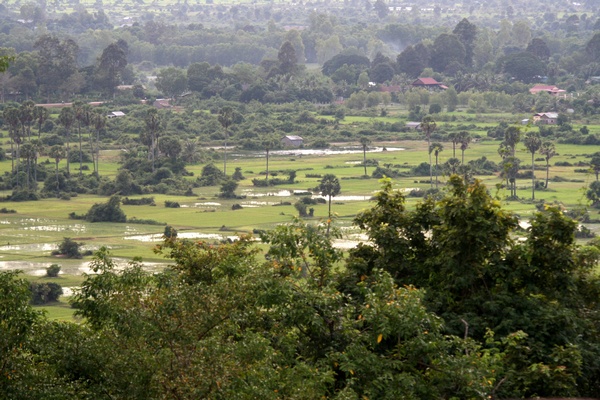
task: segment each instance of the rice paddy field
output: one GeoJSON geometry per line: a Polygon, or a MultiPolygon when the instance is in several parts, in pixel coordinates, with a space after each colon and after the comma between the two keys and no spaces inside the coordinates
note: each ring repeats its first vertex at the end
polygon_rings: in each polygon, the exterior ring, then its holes
{"type": "MultiPolygon", "coordinates": [[[[313,150],[271,152],[269,171],[297,170],[297,178],[294,184],[262,188],[253,187],[252,178],[264,179],[265,158],[263,153],[229,150],[227,171],[240,167],[245,178],[237,187],[237,199],[220,199],[218,186],[194,188],[192,196],[149,194],[130,198],[153,197],[156,205],[121,206],[128,219],[148,219],[171,225],[178,230],[180,237],[215,242],[225,239],[234,239],[240,234],[251,234],[256,230],[267,230],[288,222],[298,213],[293,204],[301,197],[300,193],[313,192],[313,196],[319,196],[315,189],[324,174],[335,174],[340,180],[342,192],[333,199],[334,225],[340,228],[345,237],[335,245],[347,249],[366,239],[352,223],[357,213],[372,206],[372,198],[382,185],[376,178],[364,178],[363,153],[358,145],[342,144],[325,151],[313,150]],[[166,200],[180,203],[180,208],[165,208],[166,200]],[[232,210],[233,204],[239,204],[242,209],[232,210]]],[[[141,257],[149,270],[159,270],[169,262],[152,250],[160,242],[165,226],[130,223],[92,223],[68,218],[70,213],[85,214],[93,204],[106,202],[106,196],[80,195],[67,200],[53,198],[24,202],[5,202],[0,206],[17,211],[0,215],[0,270],[19,269],[31,280],[52,281],[62,285],[67,295],[82,282],[84,273],[89,273],[90,256],[77,260],[57,258],[51,255],[65,236],[83,244],[83,249],[92,251],[107,245],[118,264],[123,266],[134,257],[141,257]],[[47,278],[45,268],[56,263],[62,267],[59,278],[47,278]]],[[[549,190],[536,191],[536,201],[543,200],[547,203],[559,203],[567,209],[587,207],[586,188],[596,178],[592,172],[578,166],[558,167],[554,163],[589,161],[589,155],[599,150],[596,146],[557,145],[557,154],[551,161],[549,190]]],[[[380,143],[372,143],[367,154],[367,160],[376,160],[381,165],[391,164],[401,171],[429,160],[425,140],[380,143]]],[[[521,180],[517,182],[519,201],[503,201],[503,206],[526,220],[535,210],[535,203],[531,200],[531,180],[521,180]]],[[[465,162],[485,156],[496,162],[501,162],[497,150],[499,141],[473,142],[465,153],[465,162]]],[[[393,180],[393,187],[408,194],[413,189],[429,189],[428,177],[407,177],[393,180]]],[[[506,199],[507,191],[496,186],[504,181],[497,175],[478,176],[498,199],[506,199]]],[[[72,320],[72,310],[63,302],[45,308],[51,318],[72,320]]],[[[115,149],[104,154],[105,163],[100,165],[100,171],[112,175],[117,169],[115,149]]],[[[314,205],[314,223],[327,219],[327,204],[314,205]]],[[[517,154],[525,168],[530,165],[531,155],[520,144],[517,154]]],[[[451,143],[443,143],[445,147],[437,161],[441,164],[453,155],[451,143]]],[[[536,179],[545,179],[545,162],[537,162],[536,179]]],[[[599,209],[589,208],[591,220],[600,220],[599,209]]],[[[196,177],[200,175],[203,165],[188,166],[196,177]]],[[[600,235],[600,224],[587,224],[589,229],[600,235]]],[[[420,199],[407,196],[407,204],[412,208],[420,199]]],[[[440,176],[438,185],[442,191],[448,176],[440,176]]],[[[0,170],[10,170],[10,161],[2,161],[0,170]]],[[[367,167],[368,175],[372,173],[375,167],[367,167]]]]}

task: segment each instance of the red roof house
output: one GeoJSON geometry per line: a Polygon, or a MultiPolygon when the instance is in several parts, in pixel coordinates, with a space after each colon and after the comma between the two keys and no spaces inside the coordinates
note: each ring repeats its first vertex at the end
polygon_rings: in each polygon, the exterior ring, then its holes
{"type": "Polygon", "coordinates": [[[560,89],[556,86],[548,85],[537,84],[529,90],[531,94],[535,94],[543,92],[545,92],[555,96],[567,92],[564,90],[560,89]]]}
{"type": "Polygon", "coordinates": [[[437,82],[434,78],[426,77],[424,78],[419,78],[412,83],[412,86],[417,87],[424,87],[430,89],[440,89],[444,90],[448,88],[448,87],[439,82],[437,82]]]}

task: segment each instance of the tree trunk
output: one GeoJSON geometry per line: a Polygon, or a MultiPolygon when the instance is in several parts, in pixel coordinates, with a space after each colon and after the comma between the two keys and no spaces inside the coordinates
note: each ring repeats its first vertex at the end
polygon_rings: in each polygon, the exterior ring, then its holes
{"type": "Polygon", "coordinates": [[[268,183],[269,175],[269,150],[267,147],[266,152],[266,180],[268,183]]]}
{"type": "Polygon", "coordinates": [[[363,160],[364,172],[364,176],[367,176],[366,156],[366,148],[367,147],[363,146],[363,160]]]}
{"type": "Polygon", "coordinates": [[[535,174],[534,157],[535,153],[533,151],[532,154],[532,200],[535,200],[535,174]]]}
{"type": "Polygon", "coordinates": [[[430,149],[430,137],[427,137],[427,150],[429,153],[430,180],[430,187],[433,188],[433,174],[432,161],[430,149]]]}
{"type": "Polygon", "coordinates": [[[548,189],[549,177],[549,161],[547,158],[546,162],[547,160],[546,177],[546,181],[545,188],[548,189]]]}

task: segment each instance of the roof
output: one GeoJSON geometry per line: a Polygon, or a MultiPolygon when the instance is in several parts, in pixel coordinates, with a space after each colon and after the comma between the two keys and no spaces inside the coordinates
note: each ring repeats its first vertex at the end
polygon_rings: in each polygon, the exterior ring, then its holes
{"type": "Polygon", "coordinates": [[[544,113],[537,113],[533,115],[539,117],[541,118],[544,117],[551,119],[555,119],[558,118],[558,113],[554,112],[548,112],[544,113]]]}
{"type": "Polygon", "coordinates": [[[121,111],[114,111],[110,113],[111,115],[119,117],[120,116],[125,116],[125,113],[121,111]]]}
{"type": "Polygon", "coordinates": [[[295,135],[287,135],[283,137],[285,138],[283,139],[287,139],[293,141],[302,141],[303,139],[302,137],[295,135]]]}
{"type": "Polygon", "coordinates": [[[436,86],[440,85],[440,82],[437,82],[434,78],[428,77],[424,77],[426,78],[419,78],[413,82],[413,85],[417,84],[417,85],[421,84],[422,85],[436,85],[436,86]]]}
{"type": "Polygon", "coordinates": [[[538,84],[529,89],[529,90],[531,94],[533,94],[541,92],[546,92],[552,94],[564,93],[566,91],[555,86],[549,85],[544,85],[538,84]]]}

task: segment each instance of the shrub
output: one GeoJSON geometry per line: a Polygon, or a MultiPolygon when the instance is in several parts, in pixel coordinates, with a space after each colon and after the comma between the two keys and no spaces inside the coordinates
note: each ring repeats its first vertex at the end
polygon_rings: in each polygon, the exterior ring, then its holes
{"type": "Polygon", "coordinates": [[[90,222],[126,222],[127,219],[125,213],[121,210],[120,205],[120,196],[112,196],[107,203],[98,204],[94,204],[90,209],[86,215],[85,219],[90,222]]]}
{"type": "Polygon", "coordinates": [[[63,293],[62,287],[59,284],[51,282],[47,283],[41,283],[31,282],[29,288],[32,295],[32,303],[36,305],[46,304],[50,302],[58,301],[59,298],[63,293]]]}
{"type": "Polygon", "coordinates": [[[68,237],[64,237],[62,242],[60,243],[57,251],[53,252],[53,255],[61,255],[67,258],[82,258],[82,255],[80,251],[80,247],[83,243],[77,243],[72,239],[68,237]]]}
{"type": "Polygon", "coordinates": [[[233,204],[231,208],[233,210],[238,210],[243,208],[242,205],[241,205],[237,203],[235,204],[233,204]]]}
{"type": "Polygon", "coordinates": [[[46,268],[46,276],[49,277],[58,277],[59,274],[61,270],[61,266],[57,264],[53,264],[46,268]]]}
{"type": "Polygon", "coordinates": [[[155,205],[154,197],[148,197],[137,199],[130,199],[126,197],[121,201],[123,205],[155,205]]]}
{"type": "Polygon", "coordinates": [[[178,202],[174,201],[166,200],[165,203],[165,207],[168,208],[180,208],[180,204],[178,202]]]}

